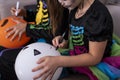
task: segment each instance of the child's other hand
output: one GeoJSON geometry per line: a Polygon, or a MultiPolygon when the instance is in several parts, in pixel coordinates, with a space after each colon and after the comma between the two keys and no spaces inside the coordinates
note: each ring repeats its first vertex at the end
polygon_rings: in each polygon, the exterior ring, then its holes
{"type": "Polygon", "coordinates": [[[16,10],[18,13],[18,16],[26,16],[26,11],[22,9],[18,9],[18,11],[17,11],[15,7],[12,7],[11,10],[10,10],[12,15],[16,16],[15,12],[16,14],[16,10]]]}
{"type": "Polygon", "coordinates": [[[9,38],[11,35],[11,39],[9,40],[13,41],[18,35],[18,41],[20,41],[22,36],[22,35],[26,30],[27,23],[23,22],[20,22],[19,20],[11,19],[18,24],[14,25],[16,26],[12,26],[8,28],[7,28],[5,32],[7,32],[6,38],[9,38]]]}

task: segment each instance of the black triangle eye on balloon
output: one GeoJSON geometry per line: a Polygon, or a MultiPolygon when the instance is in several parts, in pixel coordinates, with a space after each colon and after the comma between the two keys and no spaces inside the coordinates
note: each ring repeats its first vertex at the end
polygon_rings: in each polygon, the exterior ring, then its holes
{"type": "MultiPolygon", "coordinates": [[[[35,49],[34,50],[34,56],[38,56],[37,55],[41,54],[41,52],[39,50],[35,49]]],[[[27,46],[22,49],[24,50],[26,49],[30,47],[27,46]]]]}
{"type": "Polygon", "coordinates": [[[41,54],[41,52],[35,49],[34,50],[34,56],[36,56],[40,54],[41,54]]]}

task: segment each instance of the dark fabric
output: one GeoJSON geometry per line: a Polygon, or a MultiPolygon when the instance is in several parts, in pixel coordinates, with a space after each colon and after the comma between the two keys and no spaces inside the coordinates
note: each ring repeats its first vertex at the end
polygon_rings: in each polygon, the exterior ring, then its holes
{"type": "Polygon", "coordinates": [[[84,74],[81,74],[72,70],[71,68],[63,68],[62,74],[61,75],[59,79],[57,80],[90,80],[88,76],[84,74]]]}
{"type": "Polygon", "coordinates": [[[24,6],[24,7],[26,11],[26,17],[23,18],[28,22],[35,22],[35,19],[37,11],[36,12],[37,7],[36,4],[30,4],[32,5],[28,5],[24,6]]]}
{"type": "Polygon", "coordinates": [[[36,41],[41,38],[43,38],[47,41],[45,42],[52,44],[52,41],[53,37],[51,32],[49,31],[51,30],[38,29],[34,29],[36,28],[32,29],[28,26],[30,26],[29,23],[26,29],[27,35],[27,36],[31,37],[34,41],[36,41]]]}
{"type": "Polygon", "coordinates": [[[17,48],[15,49],[8,49],[4,50],[4,51],[0,57],[0,72],[2,80],[17,80],[16,73],[15,75],[14,65],[16,57],[17,56],[19,52],[22,48],[17,48]]]}
{"type": "Polygon", "coordinates": [[[73,46],[81,46],[88,51],[89,51],[89,41],[98,42],[104,41],[107,40],[108,42],[107,41],[107,46],[105,50],[105,55],[108,56],[109,56],[109,54],[111,50],[112,41],[113,27],[113,23],[112,18],[107,8],[100,2],[98,1],[100,0],[95,0],[94,2],[87,11],[82,17],[77,19],[75,18],[75,14],[77,10],[77,8],[75,8],[75,9],[71,11],[70,16],[70,21],[69,19],[70,25],[71,34],[72,38],[73,46]]]}
{"type": "Polygon", "coordinates": [[[0,46],[0,52],[5,49],[7,48],[0,46]]]}
{"type": "Polygon", "coordinates": [[[77,74],[79,73],[75,74],[71,74],[63,78],[62,78],[58,80],[90,80],[87,76],[83,74],[77,74]]]}

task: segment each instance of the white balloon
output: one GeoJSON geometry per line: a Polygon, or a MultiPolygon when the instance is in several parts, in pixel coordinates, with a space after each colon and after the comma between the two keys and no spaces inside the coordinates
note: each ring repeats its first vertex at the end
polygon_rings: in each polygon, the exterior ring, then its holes
{"type": "MultiPolygon", "coordinates": [[[[34,72],[32,72],[32,69],[38,65],[36,62],[42,57],[47,56],[60,56],[60,53],[51,45],[46,43],[36,42],[38,43],[33,43],[23,48],[19,53],[16,59],[15,64],[15,71],[17,76],[19,80],[33,80],[33,76],[35,76],[35,75],[40,73],[41,71],[41,70],[34,72]]],[[[62,71],[62,67],[61,67],[57,69],[52,79],[53,80],[57,80],[59,77],[62,71]]],[[[41,78],[37,79],[40,80],[41,80],[41,78]]]]}

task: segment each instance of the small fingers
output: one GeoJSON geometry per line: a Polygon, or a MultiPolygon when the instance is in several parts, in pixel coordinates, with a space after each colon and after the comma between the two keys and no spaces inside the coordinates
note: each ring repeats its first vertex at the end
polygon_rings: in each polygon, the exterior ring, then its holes
{"type": "Polygon", "coordinates": [[[53,76],[56,71],[56,69],[52,69],[48,70],[43,76],[42,74],[42,80],[51,80],[53,76]]]}
{"type": "Polygon", "coordinates": [[[22,32],[19,32],[18,30],[12,30],[12,28],[10,28],[8,30],[5,31],[8,32],[6,36],[6,38],[8,38],[11,37],[10,41],[13,41],[15,38],[18,37],[18,41],[20,41],[22,36],[22,32]],[[11,30],[11,31],[10,30],[11,30]],[[10,32],[9,32],[10,31],[10,32]]]}
{"type": "Polygon", "coordinates": [[[13,27],[10,27],[6,29],[5,32],[9,32],[9,31],[13,30],[13,27]]]}
{"type": "Polygon", "coordinates": [[[52,39],[52,44],[56,47],[57,47],[57,43],[55,39],[53,41],[52,39]]]}
{"type": "Polygon", "coordinates": [[[15,14],[17,10],[18,14],[21,12],[21,9],[16,10],[15,6],[14,8],[13,6],[10,11],[12,15],[17,16],[15,14]]]}
{"type": "Polygon", "coordinates": [[[41,58],[37,61],[38,66],[32,69],[32,72],[34,72],[43,68],[44,68],[44,64],[42,63],[44,60],[45,59],[41,58]]]}
{"type": "MultiPolygon", "coordinates": [[[[43,66],[39,67],[38,66],[38,70],[42,69],[41,70],[40,74],[34,76],[33,79],[35,80],[41,77],[48,72],[48,69],[44,68],[41,67],[43,66]]],[[[37,71],[37,68],[36,69],[37,71]]],[[[34,68],[34,70],[35,70],[35,69],[34,68]]]]}
{"type": "Polygon", "coordinates": [[[13,6],[10,11],[12,15],[15,15],[15,12],[16,10],[13,6]]]}
{"type": "Polygon", "coordinates": [[[18,41],[20,41],[22,37],[22,33],[20,32],[18,37],[18,41]]]}
{"type": "Polygon", "coordinates": [[[56,70],[54,71],[52,71],[49,76],[48,79],[48,80],[52,80],[52,79],[54,75],[56,70]]]}
{"type": "Polygon", "coordinates": [[[45,65],[39,64],[38,66],[32,69],[32,72],[38,71],[39,70],[45,67],[43,66],[45,65]]]}
{"type": "MultiPolygon", "coordinates": [[[[9,38],[11,36],[15,33],[14,31],[11,31],[9,33],[7,33],[6,38],[9,38]]],[[[8,30],[9,31],[9,30],[8,30]]]]}
{"type": "Polygon", "coordinates": [[[65,43],[65,42],[64,38],[63,40],[59,45],[59,47],[64,47],[65,43]]]}
{"type": "Polygon", "coordinates": [[[51,78],[50,74],[51,75],[52,74],[50,70],[48,73],[47,71],[46,75],[45,73],[43,77],[42,75],[42,80],[50,80],[51,78]]]}
{"type": "Polygon", "coordinates": [[[53,45],[56,47],[59,45],[59,41],[61,36],[58,36],[52,40],[53,45]]]}
{"type": "MultiPolygon", "coordinates": [[[[15,32],[11,38],[10,41],[12,41],[17,37],[18,33],[19,32],[15,32]]],[[[19,38],[18,39],[19,41],[19,38]]]]}

